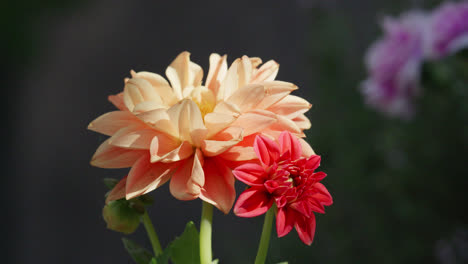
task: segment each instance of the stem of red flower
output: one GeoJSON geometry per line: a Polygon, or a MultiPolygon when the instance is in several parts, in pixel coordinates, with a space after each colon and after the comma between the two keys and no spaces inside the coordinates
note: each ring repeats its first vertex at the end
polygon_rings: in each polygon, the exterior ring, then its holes
{"type": "Polygon", "coordinates": [[[275,208],[275,206],[272,206],[267,212],[265,216],[263,228],[259,246],[257,253],[257,255],[255,260],[255,264],[264,264],[265,262],[269,246],[269,244],[271,233],[274,214],[275,208]]]}
{"type": "Polygon", "coordinates": [[[142,216],[142,221],[146,230],[152,246],[155,256],[159,256],[162,252],[162,248],[160,244],[159,239],[156,233],[153,225],[146,210],[142,216]]]}
{"type": "Polygon", "coordinates": [[[213,205],[203,201],[202,208],[202,212],[200,226],[200,264],[212,264],[212,244],[211,240],[212,236],[212,227],[213,205]]]}

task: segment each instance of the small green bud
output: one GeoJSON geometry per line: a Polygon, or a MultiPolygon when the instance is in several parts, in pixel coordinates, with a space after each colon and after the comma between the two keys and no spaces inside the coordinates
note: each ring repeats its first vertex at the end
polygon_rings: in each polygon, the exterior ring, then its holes
{"type": "Polygon", "coordinates": [[[103,209],[103,218],[107,224],[107,228],[112,230],[126,234],[132,233],[136,230],[140,223],[140,216],[141,214],[131,207],[129,202],[123,199],[120,200],[112,201],[105,205],[103,209]]]}

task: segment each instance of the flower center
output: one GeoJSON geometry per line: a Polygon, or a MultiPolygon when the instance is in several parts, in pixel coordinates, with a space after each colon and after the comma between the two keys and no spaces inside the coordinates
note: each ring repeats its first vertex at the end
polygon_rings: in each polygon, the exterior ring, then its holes
{"type": "Polygon", "coordinates": [[[211,90],[203,86],[200,86],[193,89],[188,97],[195,102],[200,110],[200,111],[201,112],[203,119],[206,114],[213,112],[214,109],[216,105],[216,100],[214,95],[211,90]]]}

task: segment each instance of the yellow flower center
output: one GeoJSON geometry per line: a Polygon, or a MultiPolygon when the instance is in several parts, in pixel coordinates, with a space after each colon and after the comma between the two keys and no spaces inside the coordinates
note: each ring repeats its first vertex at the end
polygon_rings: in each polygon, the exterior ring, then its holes
{"type": "Polygon", "coordinates": [[[216,100],[214,95],[211,90],[203,86],[199,86],[199,87],[194,88],[190,94],[189,98],[196,103],[199,108],[203,118],[207,114],[213,112],[214,109],[216,105],[216,100]]]}

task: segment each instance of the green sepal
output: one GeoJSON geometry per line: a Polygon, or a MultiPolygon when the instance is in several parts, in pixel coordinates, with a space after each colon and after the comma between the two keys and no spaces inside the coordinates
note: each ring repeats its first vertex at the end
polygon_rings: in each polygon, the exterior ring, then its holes
{"type": "MultiPolygon", "coordinates": [[[[131,240],[126,238],[122,238],[122,242],[123,242],[125,248],[133,260],[138,264],[145,264],[152,263],[153,256],[149,251],[138,244],[131,240]]],[[[155,263],[159,264],[160,263],[154,262],[155,263]]]]}
{"type": "Polygon", "coordinates": [[[119,180],[112,178],[104,178],[103,181],[104,185],[110,190],[111,190],[116,186],[119,181],[119,180]]]}
{"type": "Polygon", "coordinates": [[[138,227],[140,223],[141,214],[134,209],[135,208],[130,207],[129,201],[123,199],[112,201],[104,206],[102,214],[104,219],[107,224],[108,229],[127,234],[133,233],[138,227]]]}

